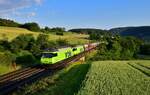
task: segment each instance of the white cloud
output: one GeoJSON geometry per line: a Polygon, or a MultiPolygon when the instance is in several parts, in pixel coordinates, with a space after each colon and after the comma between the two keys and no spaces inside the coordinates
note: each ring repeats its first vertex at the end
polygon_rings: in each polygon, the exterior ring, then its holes
{"type": "Polygon", "coordinates": [[[35,16],[37,14],[34,12],[32,12],[28,15],[31,16],[35,16]]]}
{"type": "Polygon", "coordinates": [[[43,1],[44,0],[34,0],[36,4],[37,4],[41,5],[43,1]]]}
{"type": "Polygon", "coordinates": [[[27,1],[29,0],[0,0],[0,12],[10,11],[15,10],[17,9],[26,7],[30,5],[31,4],[27,1]]]}
{"type": "Polygon", "coordinates": [[[2,12],[16,10],[21,8],[25,8],[35,4],[40,5],[41,5],[43,0],[0,0],[0,14],[2,12]]]}
{"type": "Polygon", "coordinates": [[[31,6],[36,4],[37,5],[41,5],[43,1],[44,0],[0,0],[0,17],[2,17],[7,16],[12,14],[18,16],[31,17],[36,15],[36,13],[34,12],[23,13],[21,12],[22,13],[17,12],[18,9],[22,9],[27,8],[31,6]]]}
{"type": "Polygon", "coordinates": [[[5,4],[9,3],[8,0],[0,0],[0,4],[5,4]]]}
{"type": "Polygon", "coordinates": [[[18,16],[16,17],[28,18],[36,16],[36,13],[34,12],[23,13],[19,12],[13,12],[13,15],[18,16]]]}

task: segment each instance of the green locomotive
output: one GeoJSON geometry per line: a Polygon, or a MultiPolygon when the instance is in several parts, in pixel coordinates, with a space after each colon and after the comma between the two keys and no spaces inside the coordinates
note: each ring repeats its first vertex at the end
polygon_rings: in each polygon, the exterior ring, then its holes
{"type": "Polygon", "coordinates": [[[84,46],[79,46],[72,48],[70,47],[57,50],[59,51],[51,52],[43,52],[41,59],[41,64],[54,64],[63,60],[69,58],[73,56],[81,53],[84,52],[85,48],[84,50],[84,46]]]}

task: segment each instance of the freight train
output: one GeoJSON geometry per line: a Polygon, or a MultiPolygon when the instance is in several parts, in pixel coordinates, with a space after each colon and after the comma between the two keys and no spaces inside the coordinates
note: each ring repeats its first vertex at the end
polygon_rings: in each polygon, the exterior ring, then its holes
{"type": "Polygon", "coordinates": [[[49,64],[56,64],[56,63],[71,57],[77,55],[86,51],[88,51],[98,46],[100,44],[98,43],[90,43],[92,44],[87,44],[74,47],[69,47],[56,50],[58,51],[50,52],[43,52],[42,55],[41,60],[41,64],[46,64],[44,65],[49,64]]]}

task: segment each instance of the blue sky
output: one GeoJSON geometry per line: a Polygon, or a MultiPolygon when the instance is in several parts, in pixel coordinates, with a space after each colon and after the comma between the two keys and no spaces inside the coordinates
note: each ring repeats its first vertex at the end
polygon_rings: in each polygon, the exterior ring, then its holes
{"type": "Polygon", "coordinates": [[[109,29],[114,27],[131,26],[139,26],[150,25],[150,0],[0,0],[0,17],[4,18],[8,18],[14,20],[15,20],[21,23],[30,22],[35,22],[39,23],[42,27],[46,26],[53,27],[66,27],[67,29],[76,28],[94,28],[109,29]]]}

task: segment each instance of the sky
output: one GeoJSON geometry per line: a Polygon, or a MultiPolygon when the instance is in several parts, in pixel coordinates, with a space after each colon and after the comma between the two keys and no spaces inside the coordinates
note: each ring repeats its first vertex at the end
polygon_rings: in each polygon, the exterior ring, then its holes
{"type": "Polygon", "coordinates": [[[68,29],[77,28],[93,28],[108,29],[116,27],[135,26],[146,26],[150,25],[150,0],[0,0],[0,17],[9,19],[14,20],[20,23],[33,22],[37,22],[42,27],[46,26],[51,27],[64,27],[68,29]]]}

